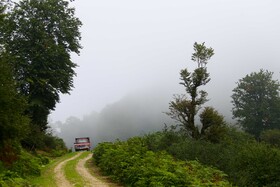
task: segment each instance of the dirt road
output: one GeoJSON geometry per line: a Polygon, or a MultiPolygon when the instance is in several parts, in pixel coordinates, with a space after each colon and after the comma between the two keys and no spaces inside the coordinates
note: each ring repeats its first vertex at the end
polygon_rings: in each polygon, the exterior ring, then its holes
{"type": "Polygon", "coordinates": [[[76,169],[81,176],[83,177],[87,184],[87,186],[105,187],[106,187],[110,186],[109,185],[102,181],[96,178],[98,177],[91,175],[89,171],[85,168],[85,164],[87,160],[89,160],[92,156],[92,154],[90,154],[85,158],[80,160],[77,165],[76,168],[76,169]]]}
{"type": "Polygon", "coordinates": [[[81,155],[82,152],[81,152],[76,155],[70,158],[59,163],[54,169],[55,176],[56,180],[57,186],[62,187],[67,187],[74,186],[65,178],[64,174],[63,167],[68,161],[73,160],[81,155]]]}
{"type": "MultiPolygon", "coordinates": [[[[75,169],[83,180],[84,182],[85,183],[81,186],[90,187],[92,186],[97,187],[109,187],[116,186],[118,185],[113,185],[112,183],[108,182],[105,180],[101,180],[102,176],[101,176],[97,173],[93,173],[88,171],[88,170],[85,166],[86,162],[91,159],[92,155],[90,152],[85,158],[81,158],[78,162],[75,169]]],[[[55,177],[57,186],[60,187],[67,187],[76,186],[75,184],[71,184],[71,182],[66,179],[64,172],[64,167],[70,160],[79,159],[83,152],[78,153],[72,157],[57,164],[57,165],[54,169],[55,177]]]]}

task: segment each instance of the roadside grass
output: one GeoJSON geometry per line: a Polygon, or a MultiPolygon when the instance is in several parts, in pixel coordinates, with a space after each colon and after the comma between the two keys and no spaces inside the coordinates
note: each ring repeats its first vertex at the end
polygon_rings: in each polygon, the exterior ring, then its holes
{"type": "Polygon", "coordinates": [[[110,177],[108,176],[103,175],[101,171],[96,165],[94,162],[95,161],[91,158],[92,159],[87,160],[85,164],[86,169],[87,168],[91,175],[95,177],[101,181],[105,182],[110,187],[122,187],[122,185],[112,181],[110,177]]]}
{"type": "Polygon", "coordinates": [[[68,161],[64,167],[64,172],[67,180],[71,182],[75,187],[84,187],[86,185],[86,181],[80,175],[76,170],[76,166],[79,161],[80,160],[88,156],[88,154],[91,154],[91,152],[87,151],[88,152],[83,152],[80,156],[73,160],[68,161]]]}
{"type": "MultiPolygon", "coordinates": [[[[78,154],[77,152],[72,152],[74,153],[69,153],[61,157],[53,159],[50,160],[50,163],[41,168],[41,175],[42,176],[29,178],[28,180],[31,184],[34,187],[58,187],[56,183],[56,180],[54,170],[57,164],[78,154]]],[[[86,185],[86,181],[82,178],[76,170],[76,166],[80,159],[82,159],[88,156],[92,152],[83,152],[80,156],[73,160],[68,161],[64,167],[63,168],[66,179],[70,181],[75,187],[83,187],[86,185]]],[[[94,163],[93,159],[89,159],[86,163],[85,166],[92,175],[102,181],[106,182],[109,186],[110,187],[121,187],[121,185],[116,184],[110,180],[110,178],[106,176],[103,176],[99,169],[94,163]]]]}
{"type": "Polygon", "coordinates": [[[70,153],[61,157],[50,160],[50,163],[41,168],[41,176],[32,178],[34,177],[28,179],[33,186],[37,187],[51,187],[49,186],[56,187],[56,182],[54,170],[55,166],[59,163],[66,159],[70,158],[76,154],[77,153],[70,153]]]}

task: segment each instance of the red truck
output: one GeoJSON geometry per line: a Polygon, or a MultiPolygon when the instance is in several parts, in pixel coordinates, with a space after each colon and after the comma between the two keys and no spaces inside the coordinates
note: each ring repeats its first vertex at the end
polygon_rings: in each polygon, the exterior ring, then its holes
{"type": "Polygon", "coordinates": [[[89,151],[91,147],[90,138],[88,137],[83,137],[79,138],[75,138],[74,148],[76,152],[77,151],[85,150],[89,151]]]}

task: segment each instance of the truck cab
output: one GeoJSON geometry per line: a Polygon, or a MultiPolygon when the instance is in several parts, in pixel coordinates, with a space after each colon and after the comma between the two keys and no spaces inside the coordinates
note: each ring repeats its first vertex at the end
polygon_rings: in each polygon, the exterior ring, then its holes
{"type": "Polygon", "coordinates": [[[80,151],[85,150],[89,151],[91,147],[90,138],[88,137],[82,137],[78,138],[75,138],[74,147],[75,151],[80,151]]]}

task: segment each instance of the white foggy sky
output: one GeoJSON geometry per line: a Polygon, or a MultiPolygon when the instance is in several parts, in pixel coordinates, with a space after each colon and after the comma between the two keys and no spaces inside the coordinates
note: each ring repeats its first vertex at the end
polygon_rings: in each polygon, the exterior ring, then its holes
{"type": "Polygon", "coordinates": [[[205,89],[208,93],[211,100],[208,104],[213,106],[225,115],[229,114],[232,106],[230,102],[232,91],[239,79],[252,72],[257,71],[261,68],[274,72],[274,79],[280,79],[280,62],[280,1],[274,0],[162,0],[143,0],[139,1],[129,0],[97,0],[88,1],[77,0],[72,4],[76,9],[76,16],[84,23],[81,29],[83,49],[80,56],[73,55],[73,61],[80,66],[76,69],[77,75],[74,80],[75,88],[71,91],[71,95],[62,95],[60,102],[50,116],[51,121],[64,120],[71,116],[81,117],[94,111],[100,111],[108,104],[116,102],[128,94],[138,92],[148,92],[170,96],[165,102],[172,100],[172,94],[183,93],[183,88],[179,83],[179,71],[184,68],[194,69],[196,65],[190,59],[193,49],[193,42],[205,42],[206,46],[211,47],[215,50],[215,54],[208,65],[211,81],[205,89]]]}

